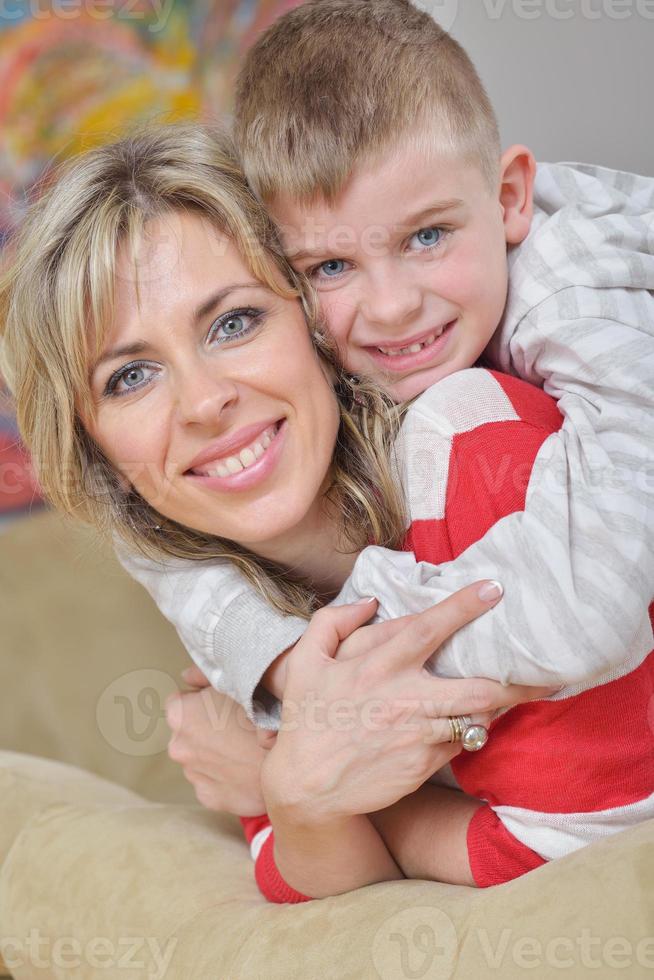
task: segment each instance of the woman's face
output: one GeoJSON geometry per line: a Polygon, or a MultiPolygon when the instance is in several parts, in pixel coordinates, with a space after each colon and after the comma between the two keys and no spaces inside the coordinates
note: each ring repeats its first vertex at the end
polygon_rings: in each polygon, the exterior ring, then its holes
{"type": "Polygon", "coordinates": [[[330,465],[339,422],[337,402],[312,345],[299,302],[283,299],[255,279],[232,242],[199,216],[180,212],[150,222],[135,257],[125,245],[118,256],[115,319],[98,360],[92,368],[91,384],[98,415],[86,428],[121,475],[161,514],[191,528],[236,542],[274,560],[281,536],[310,534],[321,510],[320,499],[330,465]]]}

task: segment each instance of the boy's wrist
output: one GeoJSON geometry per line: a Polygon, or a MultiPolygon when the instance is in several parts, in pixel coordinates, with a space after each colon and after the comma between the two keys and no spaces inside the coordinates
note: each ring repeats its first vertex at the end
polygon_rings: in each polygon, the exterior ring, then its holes
{"type": "Polygon", "coordinates": [[[281,701],[283,700],[287,677],[287,663],[288,657],[295,645],[295,643],[284,651],[271,663],[262,677],[260,683],[262,687],[281,701]]]}

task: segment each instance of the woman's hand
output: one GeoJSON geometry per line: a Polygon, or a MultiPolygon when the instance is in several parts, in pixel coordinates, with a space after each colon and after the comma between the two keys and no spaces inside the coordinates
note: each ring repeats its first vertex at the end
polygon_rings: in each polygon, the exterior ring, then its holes
{"type": "Polygon", "coordinates": [[[173,695],[166,701],[166,719],[173,733],[168,746],[168,754],[172,760],[181,764],[186,778],[193,786],[198,801],[209,809],[228,812],[243,816],[256,816],[265,811],[260,778],[262,762],[267,752],[258,744],[255,727],[250,722],[241,706],[225,695],[214,690],[196,666],[183,671],[183,678],[196,689],[189,692],[173,695]]]}
{"type": "Polygon", "coordinates": [[[506,687],[486,679],[447,679],[430,676],[423,665],[453,632],[498,603],[480,598],[481,583],[476,583],[422,613],[383,624],[384,633],[375,627],[361,628],[377,608],[374,601],[324,609],[315,614],[305,634],[290,654],[280,733],[263,766],[262,787],[269,810],[284,812],[296,820],[320,821],[373,812],[388,806],[417,789],[426,779],[460,752],[460,744],[449,744],[450,730],[448,716],[478,714],[550,694],[551,688],[506,687]],[[347,637],[359,649],[351,659],[342,660],[335,655],[347,637]],[[372,636],[375,641],[375,651],[360,655],[372,636]]]}
{"type": "Polygon", "coordinates": [[[550,688],[504,687],[496,682],[477,679],[451,680],[430,676],[423,665],[453,632],[492,607],[500,598],[489,601],[479,594],[483,583],[476,583],[423,613],[385,624],[385,642],[363,656],[359,650],[351,659],[337,660],[334,655],[347,636],[356,635],[355,647],[379,639],[380,631],[360,629],[376,609],[375,601],[320,610],[289,656],[280,732],[262,767],[262,790],[275,833],[275,862],[285,881],[304,894],[319,897],[337,894],[370,883],[402,876],[370,818],[363,815],[386,808],[414,791],[461,750],[459,744],[450,745],[448,716],[486,712],[552,693],[550,688]]]}

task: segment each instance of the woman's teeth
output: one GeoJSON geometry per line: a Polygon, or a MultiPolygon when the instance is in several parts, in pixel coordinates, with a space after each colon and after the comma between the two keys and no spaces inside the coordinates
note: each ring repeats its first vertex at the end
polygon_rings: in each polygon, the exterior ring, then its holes
{"type": "Polygon", "coordinates": [[[198,475],[225,477],[238,473],[250,467],[261,458],[276,434],[278,427],[276,423],[266,429],[255,441],[235,455],[213,462],[201,471],[198,471],[198,475]]]}
{"type": "Polygon", "coordinates": [[[423,342],[415,343],[405,347],[392,349],[380,347],[377,348],[382,354],[393,357],[416,353],[429,346],[442,334],[445,327],[443,327],[427,337],[423,342]]]}

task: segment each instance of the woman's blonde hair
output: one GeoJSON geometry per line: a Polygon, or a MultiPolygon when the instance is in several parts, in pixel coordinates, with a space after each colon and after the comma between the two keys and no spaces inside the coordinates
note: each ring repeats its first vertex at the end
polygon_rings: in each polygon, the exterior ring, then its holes
{"type": "Polygon", "coordinates": [[[341,418],[326,501],[342,522],[344,548],[355,551],[372,542],[397,548],[405,531],[402,497],[389,462],[400,414],[373,384],[349,378],[337,363],[333,344],[321,328],[310,288],[293,273],[283,256],[272,223],[247,186],[229,137],[220,132],[201,126],[177,125],[150,129],[80,156],[62,168],[52,186],[33,204],[12,251],[12,262],[0,281],[0,367],[15,398],[19,427],[45,494],[59,509],[118,536],[127,546],[155,559],[172,557],[199,560],[226,558],[234,561],[270,602],[284,612],[309,615],[321,600],[306,583],[233,543],[186,527],[159,514],[121,478],[83,426],[82,418],[93,418],[94,406],[89,383],[89,367],[101,349],[106,331],[112,321],[117,257],[123,241],[135,246],[148,220],[179,210],[200,214],[233,240],[254,276],[281,296],[302,302],[317,352],[333,377],[341,418]]]}

